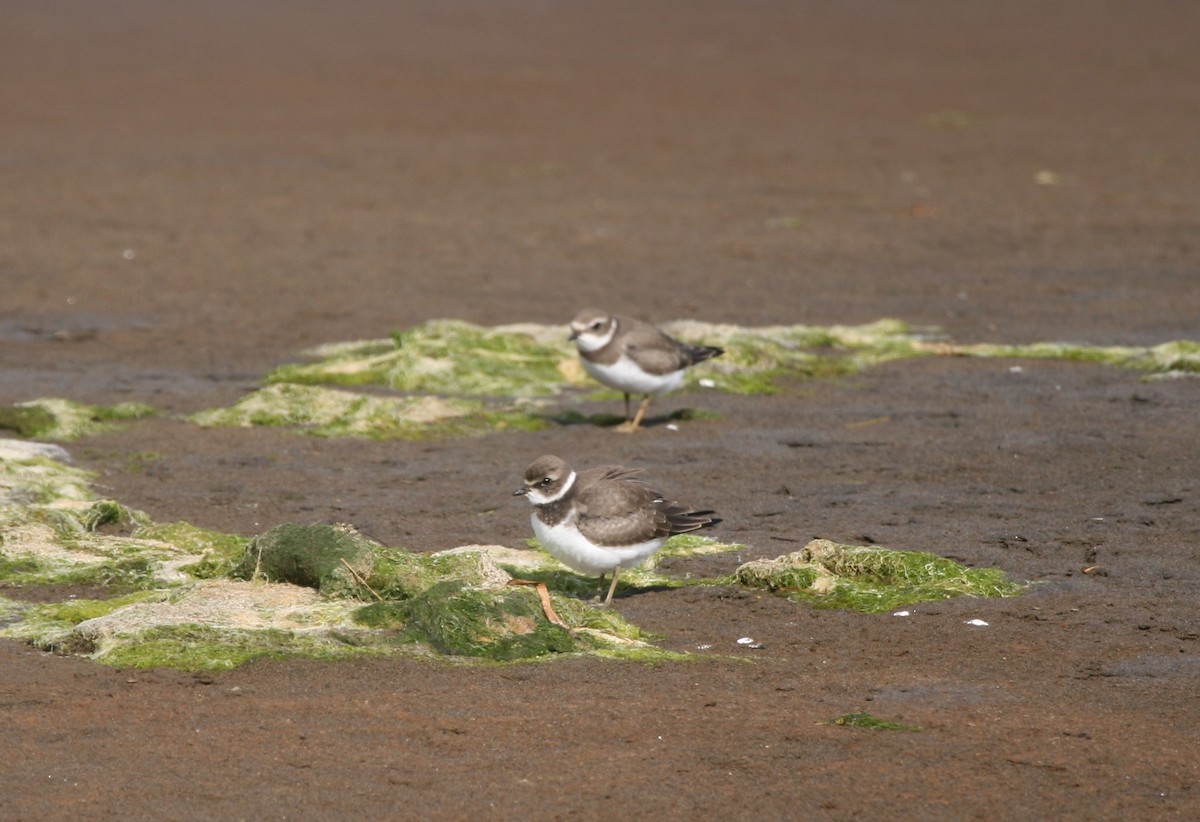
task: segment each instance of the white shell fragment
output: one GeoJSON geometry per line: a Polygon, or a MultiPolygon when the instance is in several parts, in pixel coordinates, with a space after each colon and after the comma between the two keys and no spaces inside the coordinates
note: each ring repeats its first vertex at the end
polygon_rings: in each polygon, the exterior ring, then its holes
{"type": "Polygon", "coordinates": [[[969,620],[965,621],[965,624],[983,627],[987,627],[989,623],[981,619],[976,618],[969,620]]]}

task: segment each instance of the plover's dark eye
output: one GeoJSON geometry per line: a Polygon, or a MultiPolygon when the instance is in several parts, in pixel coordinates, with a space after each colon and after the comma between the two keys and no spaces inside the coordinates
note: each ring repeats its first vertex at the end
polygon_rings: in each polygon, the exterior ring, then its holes
{"type": "Polygon", "coordinates": [[[543,478],[541,482],[542,485],[547,486],[552,483],[552,478],[547,476],[547,477],[543,478]]]}
{"type": "Polygon", "coordinates": [[[596,321],[591,324],[591,328],[594,330],[599,330],[602,326],[602,321],[596,321]]]}

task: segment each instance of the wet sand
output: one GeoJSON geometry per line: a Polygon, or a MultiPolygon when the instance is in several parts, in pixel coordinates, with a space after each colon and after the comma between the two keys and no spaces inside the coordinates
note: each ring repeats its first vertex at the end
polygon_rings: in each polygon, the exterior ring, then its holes
{"type": "MultiPolygon", "coordinates": [[[[586,304],[660,321],[687,317],[746,325],[860,323],[888,316],[939,329],[955,341],[1147,344],[1200,337],[1200,113],[1195,104],[1200,10],[1188,3],[1088,6],[1065,2],[645,3],[256,4],[120,1],[103,5],[12,3],[0,10],[0,403],[57,395],[93,404],[137,400],[177,413],[229,404],[309,344],[377,337],[436,316],[486,323],[563,322],[586,304]]],[[[774,396],[675,395],[653,408],[706,407],[721,416],[626,437],[584,425],[432,443],[319,440],[273,430],[202,430],[167,416],[67,445],[108,494],[157,518],[252,535],[281,522],[350,522],[384,543],[424,550],[482,541],[516,546],[529,536],[527,506],[509,495],[533,457],[555,452],[578,464],[640,464],[664,487],[722,514],[721,536],[750,546],[742,556],[701,560],[705,572],[798,549],[812,536],[938,553],[1038,583],[1018,599],[918,604],[907,618],[824,611],[730,588],[636,591],[614,606],[697,664],[648,665],[579,660],[498,668],[388,659],[353,663],[263,662],[220,675],[117,670],[0,641],[0,814],[9,819],[460,817],[943,818],[1192,818],[1200,814],[1200,596],[1200,381],[1143,381],[1138,372],[1094,364],[942,358],[892,363],[846,379],[803,383],[774,396]],[[857,710],[921,727],[917,733],[871,731],[828,724],[857,710]],[[135,453],[156,453],[153,472],[127,470],[135,453]]]]}

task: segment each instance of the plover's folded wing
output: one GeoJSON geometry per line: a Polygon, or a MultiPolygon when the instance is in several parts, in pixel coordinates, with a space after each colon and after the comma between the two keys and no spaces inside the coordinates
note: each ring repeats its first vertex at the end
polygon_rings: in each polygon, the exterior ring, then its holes
{"type": "Polygon", "coordinates": [[[643,371],[655,375],[663,375],[672,373],[688,366],[692,361],[687,348],[681,343],[653,326],[640,325],[636,328],[629,329],[624,339],[624,348],[626,355],[636,362],[643,371]]]}
{"type": "Polygon", "coordinates": [[[641,482],[626,480],[604,480],[581,490],[575,501],[575,523],[581,533],[593,543],[616,546],[630,545],[668,537],[672,530],[666,511],[662,507],[665,503],[662,496],[641,482]]]}

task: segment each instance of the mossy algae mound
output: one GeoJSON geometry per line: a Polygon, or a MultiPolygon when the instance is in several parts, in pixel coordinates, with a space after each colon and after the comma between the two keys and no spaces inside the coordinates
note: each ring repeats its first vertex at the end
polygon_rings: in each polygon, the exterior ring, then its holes
{"type": "Polygon", "coordinates": [[[576,653],[647,657],[670,656],[652,646],[615,612],[598,615],[560,591],[547,592],[549,612],[533,588],[509,588],[512,577],[492,557],[502,556],[516,568],[525,567],[529,553],[476,545],[428,557],[382,546],[345,525],[281,525],[253,539],[207,531],[184,522],[153,524],[145,514],[94,496],[88,484],[90,476],[59,461],[62,449],[37,443],[0,440],[0,586],[86,585],[112,593],[107,598],[34,604],[0,599],[4,620],[0,635],[24,640],[44,649],[85,654],[110,665],[225,668],[256,658],[296,655],[333,659],[363,654],[418,653],[507,660],[576,653]]]}
{"type": "Polygon", "coordinates": [[[352,629],[349,604],[326,600],[310,589],[287,585],[267,586],[231,580],[198,580],[171,588],[145,592],[140,597],[89,602],[79,609],[76,603],[32,606],[20,622],[5,632],[46,650],[82,654],[107,664],[134,667],[178,667],[188,669],[225,669],[262,656],[279,657],[300,654],[325,658],[349,657],[357,645],[338,636],[337,628],[352,629]]]}
{"type": "Polygon", "coordinates": [[[118,427],[123,423],[155,414],[155,409],[143,404],[130,402],[109,406],[89,405],[58,398],[41,398],[0,408],[0,429],[8,429],[24,437],[46,440],[69,441],[118,427]]]}
{"type": "Polygon", "coordinates": [[[257,658],[296,655],[326,659],[397,653],[508,660],[585,653],[644,658],[671,657],[650,644],[615,612],[600,615],[560,591],[546,591],[548,609],[532,587],[508,587],[513,577],[492,558],[499,555],[519,569],[532,553],[476,545],[429,556],[388,548],[343,525],[281,525],[253,539],[207,531],[185,522],[153,523],[145,514],[93,496],[88,475],[53,458],[66,455],[53,445],[0,440],[0,587],[83,585],[109,593],[103,598],[34,604],[0,598],[1,636],[20,639],[45,649],[86,655],[106,664],[136,667],[226,668],[257,658]]]}
{"type": "Polygon", "coordinates": [[[689,379],[714,389],[746,394],[775,392],[786,379],[836,376],[853,373],[869,366],[892,360],[926,355],[920,345],[927,335],[896,319],[884,319],[858,326],[809,326],[805,325],[750,327],[689,321],[679,321],[663,325],[666,330],[679,338],[724,347],[725,354],[690,372],[689,379]]]}
{"type": "MultiPolygon", "coordinates": [[[[267,385],[229,408],[204,411],[190,418],[201,425],[289,425],[312,435],[405,438],[474,435],[501,430],[533,430],[553,424],[614,424],[621,419],[610,415],[588,415],[575,408],[554,408],[551,403],[565,392],[589,389],[584,398],[605,399],[616,395],[598,386],[585,372],[563,326],[526,324],[486,327],[457,320],[432,320],[383,339],[327,344],[302,352],[313,361],[283,365],[266,376],[267,385]],[[379,388],[395,390],[403,395],[382,395],[379,388]],[[364,386],[376,386],[375,393],[363,393],[364,386]]],[[[791,380],[845,375],[891,360],[931,356],[956,356],[1065,359],[1108,363],[1148,370],[1155,375],[1200,374],[1200,343],[1179,340],[1150,348],[1104,347],[1048,343],[1014,346],[984,344],[960,346],[938,341],[935,329],[916,329],[894,318],[861,325],[747,327],[684,320],[663,324],[664,330],[685,341],[723,346],[725,354],[685,373],[687,385],[743,394],[777,392],[791,380]]]]}
{"type": "Polygon", "coordinates": [[[318,362],[281,366],[266,377],[269,383],[360,385],[377,384],[399,391],[464,396],[538,397],[558,394],[565,379],[570,381],[575,370],[562,367],[570,358],[565,330],[557,328],[557,335],[546,334],[543,326],[511,326],[488,328],[459,320],[433,320],[395,334],[390,339],[328,345],[312,349],[305,354],[318,358],[318,362]]]}
{"type": "Polygon", "coordinates": [[[248,580],[260,578],[273,582],[283,582],[314,588],[327,595],[334,596],[362,588],[362,579],[371,575],[375,565],[374,542],[347,525],[320,525],[308,526],[288,523],[277,526],[251,540],[242,559],[230,572],[231,577],[248,580]]]}
{"type": "Polygon", "coordinates": [[[489,590],[472,588],[457,580],[446,580],[437,583],[409,599],[398,602],[382,602],[362,608],[354,617],[362,624],[398,630],[404,640],[427,645],[439,654],[502,660],[526,659],[581,650],[567,625],[550,622],[535,592],[526,587],[511,587],[489,590]]]}
{"type": "Polygon", "coordinates": [[[546,420],[512,409],[494,407],[484,402],[433,396],[378,396],[325,387],[284,383],[267,386],[244,397],[231,407],[206,410],[190,416],[191,421],[203,426],[277,426],[294,427],[308,434],[323,437],[356,436],[380,439],[413,439],[436,436],[463,436],[510,428],[529,430],[547,426],[546,420]]]}
{"type": "Polygon", "coordinates": [[[817,607],[844,608],[874,613],[904,605],[963,596],[992,597],[1015,596],[1023,588],[996,568],[969,569],[952,560],[929,553],[846,545],[819,539],[811,541],[802,551],[767,560],[755,560],[744,564],[735,571],[735,579],[741,585],[760,588],[808,602],[817,607]]]}
{"type": "Polygon", "coordinates": [[[119,593],[175,583],[188,578],[182,567],[211,560],[215,554],[237,548],[240,538],[208,532],[185,523],[154,525],[145,513],[125,507],[115,500],[97,498],[89,487],[90,474],[60,462],[65,452],[50,450],[57,447],[0,439],[0,585],[100,585],[119,593]]]}

